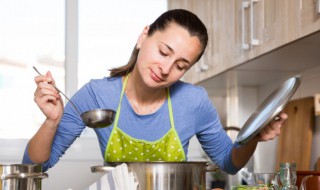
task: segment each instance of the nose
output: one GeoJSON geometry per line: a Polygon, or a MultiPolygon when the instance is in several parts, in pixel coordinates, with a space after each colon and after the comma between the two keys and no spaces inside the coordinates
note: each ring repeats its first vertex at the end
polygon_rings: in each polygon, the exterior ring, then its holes
{"type": "Polygon", "coordinates": [[[168,60],[165,61],[159,64],[159,68],[160,68],[162,74],[166,74],[166,75],[170,73],[170,69],[171,70],[174,63],[168,59],[168,60]]]}

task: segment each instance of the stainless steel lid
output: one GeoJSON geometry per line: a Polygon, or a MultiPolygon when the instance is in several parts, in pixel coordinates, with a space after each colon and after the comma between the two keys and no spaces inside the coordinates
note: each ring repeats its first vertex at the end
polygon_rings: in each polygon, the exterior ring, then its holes
{"type": "Polygon", "coordinates": [[[298,75],[287,80],[280,86],[276,89],[261,103],[253,114],[249,118],[239,132],[236,141],[241,144],[245,144],[256,135],[272,120],[279,114],[293,95],[301,82],[301,76],[298,75]]]}

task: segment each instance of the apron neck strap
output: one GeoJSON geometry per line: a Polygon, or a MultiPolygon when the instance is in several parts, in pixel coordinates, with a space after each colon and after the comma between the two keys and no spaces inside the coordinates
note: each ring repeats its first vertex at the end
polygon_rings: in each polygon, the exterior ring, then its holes
{"type": "MultiPolygon", "coordinates": [[[[114,127],[117,127],[118,122],[120,114],[121,108],[122,100],[125,90],[130,73],[128,74],[127,74],[124,80],[121,93],[120,98],[119,104],[117,110],[115,119],[114,123],[114,127]]],[[[170,121],[171,127],[174,128],[174,121],[173,116],[172,105],[170,95],[169,88],[170,87],[166,88],[168,101],[168,106],[170,121]]]]}
{"type": "Polygon", "coordinates": [[[168,105],[169,115],[170,119],[171,127],[174,128],[174,120],[172,108],[171,97],[170,96],[169,87],[165,88],[167,89],[168,105]]]}
{"type": "Polygon", "coordinates": [[[127,74],[124,80],[121,93],[120,98],[119,104],[117,110],[114,123],[114,127],[117,127],[118,121],[120,115],[122,100],[125,90],[126,85],[130,74],[131,73],[127,74]]]}

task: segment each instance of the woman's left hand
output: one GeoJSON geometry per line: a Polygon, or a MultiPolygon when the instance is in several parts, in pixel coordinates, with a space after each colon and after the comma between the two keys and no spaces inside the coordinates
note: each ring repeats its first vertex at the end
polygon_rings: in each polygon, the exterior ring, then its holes
{"type": "Polygon", "coordinates": [[[287,120],[288,116],[288,115],[282,112],[277,116],[279,118],[274,120],[275,121],[272,121],[264,128],[259,132],[258,139],[260,141],[266,141],[271,140],[275,138],[280,135],[281,129],[281,128],[286,120],[287,120]]]}

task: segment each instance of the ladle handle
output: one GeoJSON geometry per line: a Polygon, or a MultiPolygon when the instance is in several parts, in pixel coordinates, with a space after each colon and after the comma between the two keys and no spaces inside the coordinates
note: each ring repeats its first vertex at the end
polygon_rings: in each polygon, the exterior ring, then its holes
{"type": "MultiPolygon", "coordinates": [[[[81,113],[73,102],[59,89],[53,84],[49,83],[50,84],[60,93],[67,99],[78,113],[80,116],[81,114],[81,113]]],[[[33,68],[39,75],[42,75],[37,69],[34,65],[33,68]]]]}

